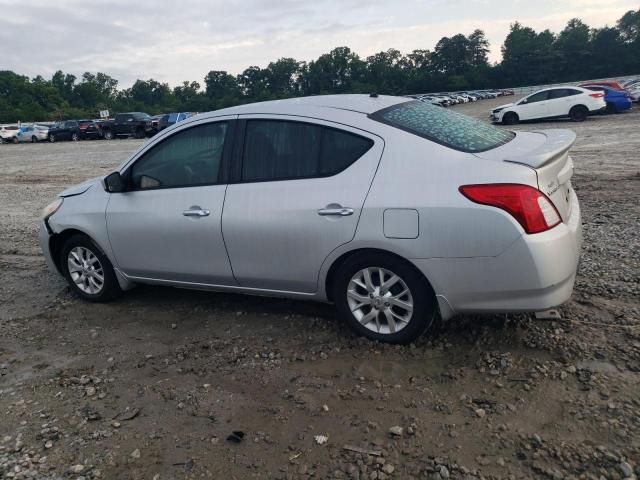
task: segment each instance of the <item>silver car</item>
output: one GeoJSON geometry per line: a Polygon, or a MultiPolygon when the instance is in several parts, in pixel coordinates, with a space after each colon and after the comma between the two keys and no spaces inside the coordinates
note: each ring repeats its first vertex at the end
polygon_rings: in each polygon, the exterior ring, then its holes
{"type": "Polygon", "coordinates": [[[288,297],[334,302],[340,316],[361,335],[384,342],[410,342],[422,333],[438,315],[445,320],[458,313],[540,311],[562,304],[571,296],[581,244],[580,207],[570,181],[574,168],[568,152],[576,137],[570,130],[512,132],[414,99],[374,95],[318,96],[245,105],[194,116],[159,133],[123,162],[115,172],[68,189],[44,210],[39,239],[49,265],[66,277],[73,291],[89,301],[109,301],[139,283],[288,297]]]}

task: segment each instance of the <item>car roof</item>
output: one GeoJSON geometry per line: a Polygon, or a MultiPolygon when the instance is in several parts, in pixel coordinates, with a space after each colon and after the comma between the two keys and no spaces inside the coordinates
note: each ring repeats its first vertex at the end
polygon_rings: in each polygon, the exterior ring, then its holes
{"type": "Polygon", "coordinates": [[[213,112],[217,115],[249,114],[289,114],[294,115],[299,114],[303,115],[311,110],[325,109],[330,116],[330,109],[346,110],[364,114],[370,114],[393,105],[409,101],[406,97],[387,96],[383,95],[377,96],[358,94],[344,94],[342,95],[327,95],[303,97],[254,103],[227,108],[213,112]]]}

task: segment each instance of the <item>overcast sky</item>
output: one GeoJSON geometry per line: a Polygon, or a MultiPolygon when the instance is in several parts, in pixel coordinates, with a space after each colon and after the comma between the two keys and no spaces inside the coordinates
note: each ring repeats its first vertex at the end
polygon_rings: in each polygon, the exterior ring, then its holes
{"type": "Polygon", "coordinates": [[[173,86],[185,80],[196,80],[201,83],[208,70],[226,70],[235,75],[251,65],[266,66],[270,61],[283,57],[311,60],[337,46],[348,46],[363,57],[392,47],[406,53],[414,49],[432,49],[440,38],[458,33],[470,34],[475,28],[483,29],[491,43],[491,61],[500,60],[500,49],[511,23],[516,20],[537,30],[560,31],[570,18],[578,17],[594,28],[612,24],[627,11],[640,7],[638,0],[362,0],[154,0],[0,0],[0,70],[7,69],[32,77],[39,74],[48,78],[58,69],[80,76],[85,71],[102,71],[119,80],[119,88],[129,87],[137,78],[162,80],[173,86]]]}

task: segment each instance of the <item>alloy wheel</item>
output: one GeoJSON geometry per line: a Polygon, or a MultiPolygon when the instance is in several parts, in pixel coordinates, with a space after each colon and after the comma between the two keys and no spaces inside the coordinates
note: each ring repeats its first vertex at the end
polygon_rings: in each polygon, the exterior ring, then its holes
{"type": "Polygon", "coordinates": [[[95,295],[100,293],[104,286],[104,270],[98,258],[92,251],[85,247],[81,246],[76,246],[70,250],[67,259],[67,267],[72,280],[81,291],[87,294],[95,295]]]}
{"type": "Polygon", "coordinates": [[[376,267],[368,267],[357,272],[350,280],[347,287],[347,302],[353,316],[361,325],[375,333],[384,334],[393,334],[398,332],[408,325],[413,315],[414,303],[410,289],[402,278],[388,269],[376,267]]]}

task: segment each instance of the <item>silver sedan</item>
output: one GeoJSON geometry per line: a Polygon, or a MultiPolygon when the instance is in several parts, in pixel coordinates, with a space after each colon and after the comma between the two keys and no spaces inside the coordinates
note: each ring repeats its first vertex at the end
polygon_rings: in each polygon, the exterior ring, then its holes
{"type": "Polygon", "coordinates": [[[340,317],[358,333],[374,340],[403,343],[416,339],[437,317],[447,319],[458,313],[540,311],[562,304],[572,295],[581,244],[580,208],[570,180],[574,169],[568,152],[576,137],[570,130],[511,132],[420,101],[391,96],[339,95],[311,97],[244,105],[191,117],[156,135],[106,177],[93,179],[64,191],[44,211],[40,232],[41,245],[49,266],[63,275],[77,294],[89,301],[109,301],[139,283],[288,297],[334,302],[340,317]]]}

